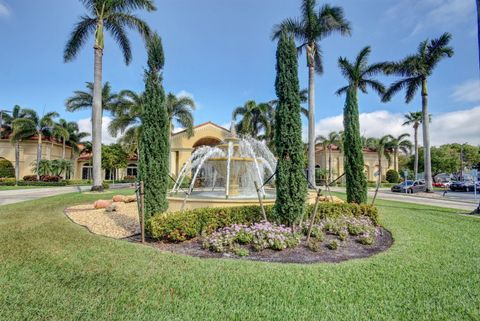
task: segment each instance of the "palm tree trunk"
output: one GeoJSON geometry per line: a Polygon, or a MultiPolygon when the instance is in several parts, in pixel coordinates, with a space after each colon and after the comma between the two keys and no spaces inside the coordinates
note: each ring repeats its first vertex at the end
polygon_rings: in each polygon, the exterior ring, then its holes
{"type": "Polygon", "coordinates": [[[372,205],[374,205],[379,189],[382,179],[382,163],[381,161],[382,153],[379,153],[379,159],[378,157],[379,166],[377,184],[374,196],[372,201],[372,205]]]}
{"type": "Polygon", "coordinates": [[[20,168],[20,144],[18,140],[15,145],[15,175],[17,183],[19,180],[20,170],[19,166],[20,168]]]}
{"type": "Polygon", "coordinates": [[[329,185],[332,181],[332,165],[331,167],[332,162],[331,149],[331,145],[329,148],[329,166],[328,164],[329,168],[329,185]]]}
{"type": "Polygon", "coordinates": [[[36,172],[37,180],[41,179],[40,178],[39,171],[39,167],[42,156],[42,135],[40,131],[36,134],[38,135],[37,144],[37,157],[36,168],[36,172]]]}
{"type": "Polygon", "coordinates": [[[66,147],[65,138],[62,138],[62,160],[65,160],[66,153],[66,149],[65,151],[66,147]]]}
{"type": "Polygon", "coordinates": [[[394,148],[394,154],[393,152],[394,156],[393,154],[394,158],[394,170],[398,172],[398,170],[397,165],[398,167],[397,161],[398,149],[396,148],[394,148]]]}
{"type": "Polygon", "coordinates": [[[94,84],[93,93],[92,116],[92,141],[93,163],[93,182],[92,191],[102,191],[101,160],[102,134],[101,130],[102,124],[102,62],[103,50],[100,46],[96,45],[94,51],[95,55],[94,64],[94,84]]]}
{"type": "Polygon", "coordinates": [[[415,156],[414,169],[414,173],[415,177],[414,180],[416,180],[418,175],[418,165],[419,161],[418,148],[418,123],[415,127],[414,125],[414,140],[415,156]]]}
{"type": "Polygon", "coordinates": [[[310,44],[307,48],[307,52],[309,64],[308,65],[309,77],[308,102],[309,106],[308,115],[308,179],[311,184],[315,187],[316,186],[315,177],[315,91],[315,69],[313,53],[313,48],[310,44]]]}
{"type": "Polygon", "coordinates": [[[429,120],[428,99],[427,82],[425,78],[422,82],[422,115],[423,119],[422,121],[423,133],[424,155],[424,168],[425,176],[426,192],[432,192],[433,190],[432,180],[431,163],[430,145],[429,126],[429,120]]]}

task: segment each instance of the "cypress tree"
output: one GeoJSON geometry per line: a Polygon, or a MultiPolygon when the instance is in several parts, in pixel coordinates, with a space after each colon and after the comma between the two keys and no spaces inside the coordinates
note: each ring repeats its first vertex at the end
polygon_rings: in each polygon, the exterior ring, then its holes
{"type": "Polygon", "coordinates": [[[374,78],[378,74],[382,74],[387,64],[383,62],[368,65],[368,59],[372,49],[368,46],[361,50],[354,62],[349,62],[345,57],[340,57],[338,61],[339,66],[342,73],[348,81],[348,85],[341,88],[337,91],[338,96],[346,92],[346,99],[344,109],[344,170],[346,178],[347,194],[347,200],[351,203],[366,203],[367,199],[367,179],[364,173],[364,169],[363,146],[360,134],[359,109],[358,105],[357,94],[359,88],[363,93],[367,93],[367,88],[371,89],[382,96],[385,91],[385,86],[374,78]]]}
{"type": "Polygon", "coordinates": [[[346,179],[347,202],[352,203],[357,203],[359,204],[367,202],[367,180],[364,171],[364,164],[362,140],[361,141],[357,93],[356,89],[353,86],[348,89],[344,109],[344,168],[346,179]]]}
{"type": "Polygon", "coordinates": [[[302,138],[301,112],[298,75],[298,66],[296,46],[292,37],[283,33],[280,37],[276,55],[277,63],[276,67],[277,75],[275,85],[278,101],[278,105],[275,117],[275,145],[278,157],[276,184],[277,188],[277,195],[275,208],[278,219],[282,222],[291,226],[304,214],[307,185],[304,175],[304,148],[302,138]]]}
{"type": "Polygon", "coordinates": [[[167,112],[165,104],[165,94],[161,82],[161,77],[160,72],[164,64],[164,58],[162,45],[160,37],[155,33],[147,42],[148,60],[148,68],[145,73],[145,77],[144,110],[142,116],[142,130],[139,148],[139,175],[145,186],[145,218],[149,219],[154,213],[163,212],[168,208],[167,196],[168,176],[169,173],[168,162],[170,152],[169,139],[169,124],[167,112]]]}

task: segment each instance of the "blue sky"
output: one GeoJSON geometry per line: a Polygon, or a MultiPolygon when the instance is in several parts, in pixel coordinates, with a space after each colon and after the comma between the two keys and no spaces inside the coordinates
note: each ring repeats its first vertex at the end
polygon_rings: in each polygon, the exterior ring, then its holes
{"type": "MultiPolygon", "coordinates": [[[[270,40],[272,26],[285,18],[298,16],[299,0],[156,0],[158,12],[139,14],[162,35],[166,56],[166,66],[164,72],[164,86],[167,91],[192,95],[200,107],[195,113],[196,124],[211,120],[220,124],[228,124],[233,108],[251,99],[261,102],[274,99],[275,59],[275,43],[270,40]]],[[[479,144],[480,95],[480,89],[476,39],[476,19],[473,0],[332,0],[327,3],[343,6],[347,19],[352,22],[353,32],[351,37],[333,36],[323,42],[325,74],[316,78],[316,103],[317,133],[324,133],[339,129],[344,98],[335,96],[334,91],[345,84],[337,66],[338,56],[345,56],[352,60],[365,45],[372,45],[371,62],[399,59],[415,51],[419,42],[429,37],[437,37],[446,30],[452,33],[455,56],[441,63],[430,81],[431,110],[434,115],[433,131],[437,130],[439,137],[434,143],[463,140],[479,144]]],[[[84,88],[84,83],[93,79],[93,52],[91,39],[74,62],[65,64],[62,59],[64,45],[74,24],[85,11],[78,0],[0,0],[0,107],[9,109],[15,104],[39,110],[56,110],[66,119],[79,121],[84,128],[88,127],[89,112],[69,113],[64,110],[64,101],[75,90],[84,88]]],[[[143,91],[144,47],[137,34],[131,32],[134,59],[130,66],[125,66],[120,50],[111,39],[107,38],[104,59],[104,80],[110,82],[115,90],[128,89],[143,91]]],[[[419,109],[420,101],[416,100],[406,107],[400,95],[388,104],[383,105],[373,93],[360,98],[362,130],[366,135],[379,135],[387,131],[398,133],[409,130],[400,127],[402,113],[419,109]]],[[[302,87],[306,87],[307,72],[304,56],[300,56],[299,75],[302,87]]],[[[390,83],[394,78],[384,78],[385,83],[390,83]]]]}

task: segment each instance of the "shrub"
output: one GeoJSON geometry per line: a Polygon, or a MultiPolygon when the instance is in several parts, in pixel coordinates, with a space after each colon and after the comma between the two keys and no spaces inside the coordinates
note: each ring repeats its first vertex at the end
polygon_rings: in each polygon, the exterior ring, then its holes
{"type": "Polygon", "coordinates": [[[358,240],[359,243],[363,245],[371,245],[373,244],[375,240],[373,236],[371,235],[364,235],[366,236],[361,236],[358,240]]]}
{"type": "Polygon", "coordinates": [[[398,183],[400,180],[400,176],[398,172],[395,170],[391,169],[386,172],[386,181],[390,183],[398,183]]]}
{"type": "Polygon", "coordinates": [[[23,181],[37,181],[37,176],[35,175],[27,175],[23,177],[23,181]]]}
{"type": "Polygon", "coordinates": [[[66,184],[64,181],[56,182],[52,182],[34,181],[18,181],[17,184],[19,186],[50,186],[55,187],[66,186],[66,184]]]}
{"type": "Polygon", "coordinates": [[[0,186],[15,186],[16,182],[15,178],[0,178],[0,186]]]}
{"type": "Polygon", "coordinates": [[[320,242],[316,242],[315,240],[310,240],[310,241],[307,245],[308,249],[314,252],[319,252],[320,250],[320,242]]]}
{"type": "Polygon", "coordinates": [[[104,181],[102,183],[103,190],[104,188],[105,190],[110,188],[110,184],[108,182],[104,181]]]}
{"type": "MultiPolygon", "coordinates": [[[[151,237],[158,240],[164,240],[174,242],[180,242],[205,234],[210,234],[219,229],[235,224],[251,224],[255,222],[260,222],[263,218],[261,210],[259,206],[245,206],[241,207],[217,208],[202,208],[170,213],[159,213],[147,221],[146,228],[151,237]]],[[[316,223],[321,223],[322,220],[328,219],[337,219],[342,217],[351,218],[357,218],[368,217],[374,225],[378,225],[378,210],[374,207],[370,205],[363,205],[343,203],[342,204],[326,203],[320,203],[318,207],[317,218],[316,223]]],[[[265,206],[268,221],[275,222],[273,206],[265,206]]],[[[306,215],[310,215],[314,206],[307,206],[307,210],[306,215]]]]}
{"type": "Polygon", "coordinates": [[[255,223],[251,225],[241,224],[234,224],[228,227],[223,228],[213,233],[204,240],[203,247],[216,252],[236,252],[242,243],[243,244],[252,246],[255,251],[260,251],[266,249],[271,249],[280,251],[289,248],[296,247],[299,243],[299,237],[296,235],[292,235],[291,230],[282,225],[278,225],[264,221],[259,223],[255,223]],[[244,236],[249,234],[249,238],[244,236]]]}
{"type": "Polygon", "coordinates": [[[5,159],[0,159],[0,178],[11,178],[15,177],[15,171],[14,167],[11,162],[5,159]]]}
{"type": "Polygon", "coordinates": [[[340,241],[345,241],[348,237],[348,232],[346,230],[342,229],[338,234],[338,237],[340,241]]]}
{"type": "Polygon", "coordinates": [[[331,250],[337,250],[338,248],[338,242],[335,240],[333,240],[327,244],[327,248],[331,250]]]}
{"type": "Polygon", "coordinates": [[[62,177],[55,175],[44,175],[40,176],[40,181],[45,182],[58,182],[62,180],[62,177]]]}
{"type": "Polygon", "coordinates": [[[84,185],[91,185],[92,181],[90,180],[67,180],[65,181],[66,185],[71,185],[75,186],[84,185]]]}

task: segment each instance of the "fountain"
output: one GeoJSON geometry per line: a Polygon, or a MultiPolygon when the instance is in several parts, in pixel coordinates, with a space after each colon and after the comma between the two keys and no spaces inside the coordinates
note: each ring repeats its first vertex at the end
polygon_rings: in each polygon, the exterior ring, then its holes
{"type": "Polygon", "coordinates": [[[217,147],[203,146],[194,151],[191,156],[183,166],[173,188],[169,194],[170,210],[177,210],[187,208],[233,206],[252,204],[258,204],[258,196],[255,182],[259,187],[258,192],[266,204],[273,204],[275,199],[275,190],[271,188],[265,188],[264,183],[269,178],[273,178],[269,181],[273,183],[276,164],[276,159],[264,143],[250,137],[237,138],[234,126],[232,126],[230,135],[217,147]],[[191,174],[192,179],[187,189],[182,188],[184,179],[191,174]]]}

